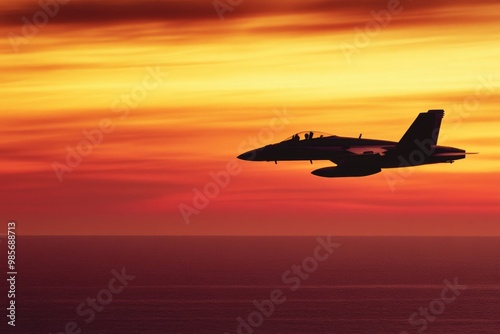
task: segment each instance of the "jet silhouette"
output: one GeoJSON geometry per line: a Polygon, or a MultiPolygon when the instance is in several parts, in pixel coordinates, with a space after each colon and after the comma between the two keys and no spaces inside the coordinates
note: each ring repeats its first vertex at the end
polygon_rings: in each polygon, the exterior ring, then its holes
{"type": "Polygon", "coordinates": [[[330,160],[338,166],[317,169],[311,172],[315,175],[325,177],[354,177],[365,176],[379,173],[384,168],[396,168],[439,163],[452,163],[456,160],[464,159],[468,153],[461,149],[457,148],[437,145],[441,121],[444,116],[444,110],[430,110],[419,114],[413,123],[402,137],[399,142],[361,138],[361,133],[358,138],[342,137],[334,135],[312,131],[298,133],[277,144],[273,144],[249,151],[238,156],[239,159],[250,161],[283,161],[306,160],[310,161],[317,160],[330,160]]]}

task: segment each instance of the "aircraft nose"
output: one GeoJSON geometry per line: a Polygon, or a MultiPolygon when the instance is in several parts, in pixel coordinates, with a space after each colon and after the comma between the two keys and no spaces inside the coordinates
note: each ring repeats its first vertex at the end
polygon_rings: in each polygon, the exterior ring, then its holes
{"type": "Polygon", "coordinates": [[[236,157],[241,160],[252,161],[255,159],[256,155],[256,150],[253,150],[246,152],[236,157]]]}

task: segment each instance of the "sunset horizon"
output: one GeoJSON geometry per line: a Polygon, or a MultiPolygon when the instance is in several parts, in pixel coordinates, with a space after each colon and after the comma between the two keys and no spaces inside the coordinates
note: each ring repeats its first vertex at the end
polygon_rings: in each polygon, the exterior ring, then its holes
{"type": "Polygon", "coordinates": [[[3,220],[15,220],[22,235],[209,235],[500,236],[500,194],[496,186],[500,180],[499,124],[500,90],[497,4],[490,0],[442,2],[401,0],[349,2],[319,0],[303,2],[270,3],[266,1],[111,1],[104,3],[88,0],[38,2],[23,0],[14,4],[3,0],[0,5],[1,56],[4,77],[0,80],[4,109],[0,117],[3,136],[0,147],[3,190],[1,198],[3,220]],[[245,151],[281,141],[297,132],[313,130],[344,136],[398,141],[417,115],[431,109],[445,110],[438,144],[480,153],[454,163],[385,170],[378,174],[360,178],[324,179],[310,174],[312,170],[334,165],[327,161],[243,163],[235,158],[245,151]],[[219,173],[230,173],[228,184],[216,185],[219,173]]]}

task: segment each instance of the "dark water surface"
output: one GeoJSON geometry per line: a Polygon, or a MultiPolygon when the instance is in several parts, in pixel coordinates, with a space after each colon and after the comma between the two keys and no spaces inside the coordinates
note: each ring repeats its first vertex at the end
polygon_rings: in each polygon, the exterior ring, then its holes
{"type": "MultiPolygon", "coordinates": [[[[0,302],[2,310],[1,332],[34,333],[246,333],[298,334],[303,333],[464,333],[500,333],[500,238],[382,237],[332,237],[330,241],[341,245],[332,247],[324,236],[321,243],[315,237],[19,237],[17,241],[16,328],[7,326],[7,288],[3,278],[0,302]]],[[[2,277],[6,277],[6,264],[1,260],[2,277]]],[[[1,253],[6,254],[6,240],[2,238],[1,253]]]]}

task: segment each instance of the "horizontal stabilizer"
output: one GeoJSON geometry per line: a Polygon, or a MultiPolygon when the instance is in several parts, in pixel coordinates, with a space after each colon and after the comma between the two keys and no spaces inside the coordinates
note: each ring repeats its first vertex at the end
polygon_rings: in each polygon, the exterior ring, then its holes
{"type": "Polygon", "coordinates": [[[459,155],[457,156],[461,156],[465,158],[465,152],[446,152],[442,153],[437,153],[433,154],[433,157],[447,157],[454,156],[452,157],[459,155]]]}

